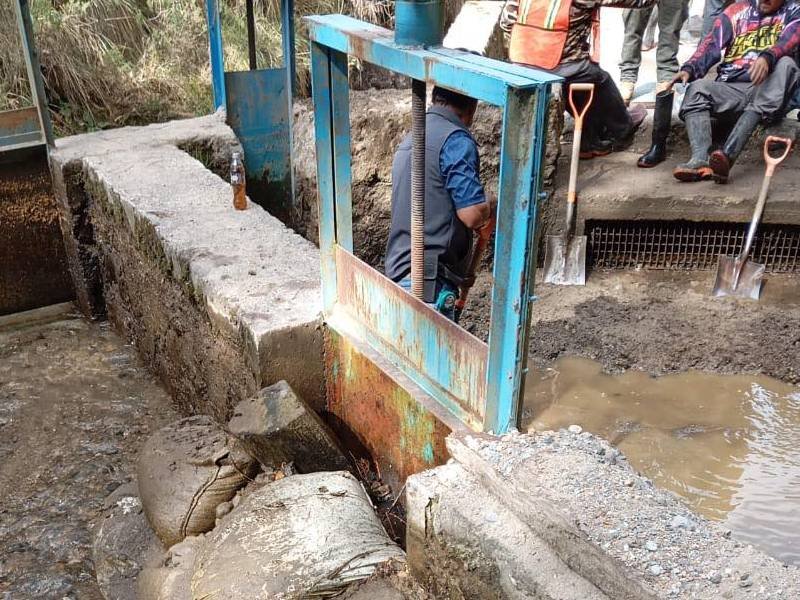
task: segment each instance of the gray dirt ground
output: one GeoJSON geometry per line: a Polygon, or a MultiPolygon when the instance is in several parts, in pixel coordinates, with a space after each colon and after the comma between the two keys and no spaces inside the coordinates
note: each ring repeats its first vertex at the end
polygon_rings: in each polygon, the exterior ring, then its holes
{"type": "MultiPolygon", "coordinates": [[[[760,373],[791,383],[800,383],[800,277],[767,275],[761,302],[711,298],[709,294],[713,282],[714,272],[677,273],[665,272],[598,272],[589,274],[586,287],[565,287],[537,284],[535,290],[538,299],[533,305],[533,326],[529,354],[535,365],[542,366],[564,355],[576,355],[597,360],[611,373],[636,368],[655,375],[692,369],[726,373],[760,373]]],[[[488,334],[489,276],[484,274],[478,281],[463,319],[466,327],[481,338],[488,334]]]]}
{"type": "Polygon", "coordinates": [[[95,582],[91,557],[93,519],[97,517],[108,494],[133,476],[136,451],[149,432],[176,418],[167,394],[137,361],[133,350],[103,324],[90,324],[74,314],[60,313],[47,320],[21,326],[12,326],[0,319],[0,599],[17,600],[30,598],[95,600],[102,598],[95,582]]]}

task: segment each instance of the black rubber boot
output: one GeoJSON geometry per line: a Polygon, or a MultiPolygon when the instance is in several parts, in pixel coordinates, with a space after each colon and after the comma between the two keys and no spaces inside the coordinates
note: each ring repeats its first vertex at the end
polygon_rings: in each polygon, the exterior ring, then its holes
{"type": "Polygon", "coordinates": [[[712,171],[709,165],[709,151],[712,141],[712,133],[710,113],[706,112],[696,112],[687,114],[684,119],[692,153],[690,160],[686,163],[678,165],[673,171],[674,178],[684,182],[695,182],[712,178],[712,171]]]}
{"type": "Polygon", "coordinates": [[[650,168],[655,166],[664,161],[666,157],[666,143],[670,131],[674,96],[674,92],[670,90],[659,93],[656,97],[656,101],[653,120],[652,146],[649,151],[640,157],[637,164],[641,168],[650,168]]]}
{"type": "Polygon", "coordinates": [[[715,182],[720,183],[727,183],[730,170],[755,129],[761,121],[761,114],[753,111],[745,111],[737,121],[733,129],[730,133],[722,149],[714,152],[709,159],[709,163],[712,169],[715,182]]]}

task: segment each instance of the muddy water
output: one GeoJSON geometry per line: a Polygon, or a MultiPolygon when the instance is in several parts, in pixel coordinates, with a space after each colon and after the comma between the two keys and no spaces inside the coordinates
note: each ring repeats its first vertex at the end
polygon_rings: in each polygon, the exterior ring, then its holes
{"type": "Polygon", "coordinates": [[[585,359],[567,358],[557,361],[552,368],[535,371],[528,381],[525,399],[525,428],[539,430],[556,429],[576,424],[613,442],[628,458],[632,466],[661,486],[677,493],[700,514],[725,523],[738,539],[756,546],[786,562],[800,565],[800,442],[800,388],[766,377],[716,375],[694,372],[653,378],[643,372],[629,371],[621,375],[605,375],[598,364],[585,359]]]}

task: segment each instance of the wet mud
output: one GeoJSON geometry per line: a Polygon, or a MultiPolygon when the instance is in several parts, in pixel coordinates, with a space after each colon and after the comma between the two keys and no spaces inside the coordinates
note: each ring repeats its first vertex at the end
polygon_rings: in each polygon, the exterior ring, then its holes
{"type": "Polygon", "coordinates": [[[800,550],[795,542],[800,536],[800,447],[797,443],[800,429],[800,388],[764,376],[718,375],[694,371],[654,378],[640,371],[631,370],[619,375],[606,374],[599,363],[579,358],[562,358],[546,369],[537,369],[528,380],[525,396],[524,428],[531,430],[555,430],[577,425],[612,442],[623,452],[633,467],[662,487],[678,494],[696,512],[725,524],[737,539],[755,546],[786,563],[800,565],[800,550]]]}
{"type": "MultiPolygon", "coordinates": [[[[578,356],[598,361],[610,374],[636,368],[656,376],[693,369],[726,374],[767,375],[788,383],[800,383],[800,276],[768,274],[761,301],[711,298],[714,272],[672,273],[652,272],[590,272],[585,287],[564,287],[537,283],[535,287],[536,300],[532,306],[532,325],[529,354],[535,366],[543,367],[564,356],[578,356]]],[[[463,318],[464,327],[487,340],[491,300],[490,277],[484,273],[476,284],[463,318]]]]}
{"type": "Polygon", "coordinates": [[[73,297],[72,286],[68,272],[56,205],[52,190],[46,156],[35,154],[19,162],[0,162],[0,315],[13,313],[69,300],[73,297]]]}
{"type": "Polygon", "coordinates": [[[104,324],[90,324],[74,314],[61,313],[25,322],[0,319],[0,598],[7,600],[27,598],[101,600],[92,563],[93,530],[107,494],[133,478],[135,455],[148,433],[176,418],[168,396],[136,358],[134,349],[126,344],[104,324]]]}

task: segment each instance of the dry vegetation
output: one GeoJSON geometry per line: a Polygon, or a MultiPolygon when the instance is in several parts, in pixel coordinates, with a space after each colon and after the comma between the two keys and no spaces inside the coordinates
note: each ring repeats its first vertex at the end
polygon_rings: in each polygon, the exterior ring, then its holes
{"type": "MultiPolygon", "coordinates": [[[[158,121],[206,113],[211,109],[210,70],[208,59],[204,0],[31,0],[31,13],[53,120],[58,134],[158,121]]],[[[18,38],[12,0],[0,0],[0,110],[30,104],[26,72],[18,38]]],[[[220,0],[227,70],[247,68],[245,0],[220,0]]],[[[319,13],[344,12],[377,23],[390,24],[392,0],[296,0],[296,16],[319,13]]],[[[275,66],[281,61],[280,0],[256,0],[259,67],[275,66]]],[[[297,19],[298,75],[301,79],[301,90],[306,87],[308,49],[301,22],[297,19]]]]}

